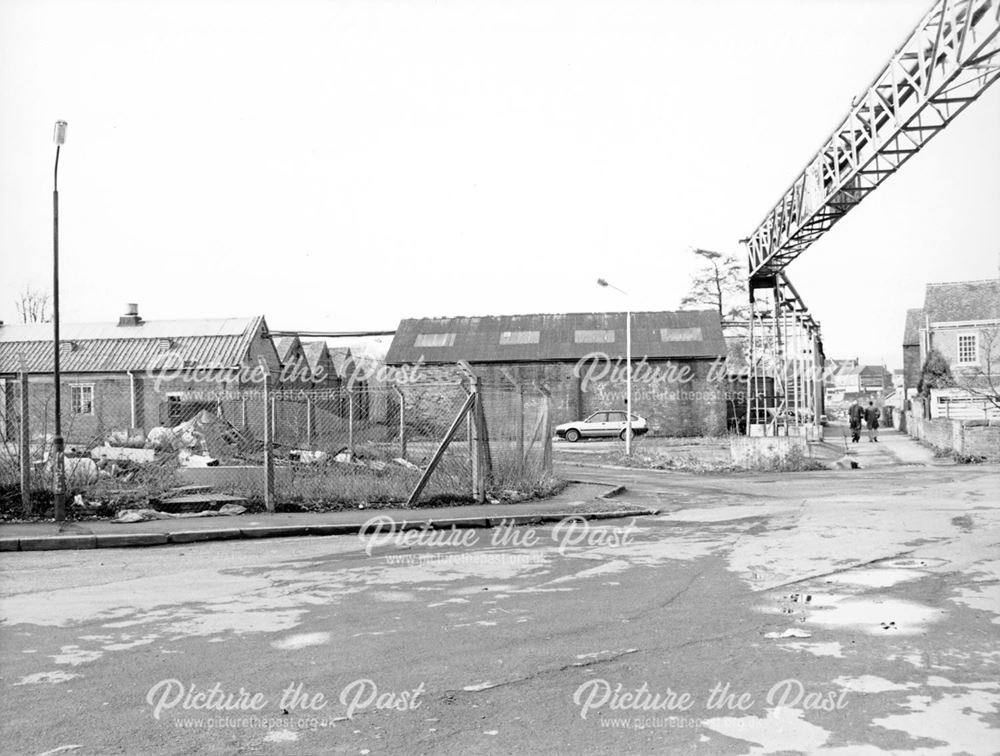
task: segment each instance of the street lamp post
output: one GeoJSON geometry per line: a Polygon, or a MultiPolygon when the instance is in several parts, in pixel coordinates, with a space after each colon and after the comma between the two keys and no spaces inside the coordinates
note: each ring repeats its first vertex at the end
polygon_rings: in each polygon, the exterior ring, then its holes
{"type": "Polygon", "coordinates": [[[60,344],[59,275],[58,257],[59,239],[58,216],[58,165],[60,149],[65,142],[67,122],[58,120],[55,124],[53,138],[56,145],[53,191],[53,314],[54,380],[54,434],[52,452],[54,462],[53,499],[54,517],[57,522],[63,521],[65,517],[66,486],[64,456],[64,441],[61,430],[60,344]]]}
{"type": "Polygon", "coordinates": [[[630,301],[626,292],[611,284],[603,278],[599,278],[597,282],[600,286],[614,289],[626,297],[626,302],[626,416],[625,449],[626,456],[630,456],[631,452],[632,428],[632,367],[631,344],[631,322],[630,301]]]}

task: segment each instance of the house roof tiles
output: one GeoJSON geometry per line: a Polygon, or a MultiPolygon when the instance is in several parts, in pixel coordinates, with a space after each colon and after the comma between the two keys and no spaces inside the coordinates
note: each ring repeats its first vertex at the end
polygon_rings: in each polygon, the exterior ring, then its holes
{"type": "Polygon", "coordinates": [[[976,321],[1000,319],[1000,278],[988,280],[927,284],[923,311],[931,323],[976,321]]]}

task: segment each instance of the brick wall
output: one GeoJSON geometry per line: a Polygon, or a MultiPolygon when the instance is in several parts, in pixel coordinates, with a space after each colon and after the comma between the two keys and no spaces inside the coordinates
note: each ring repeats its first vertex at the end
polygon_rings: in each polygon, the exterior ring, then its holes
{"type": "MultiPolygon", "coordinates": [[[[651,363],[633,377],[632,410],[649,421],[653,434],[665,436],[692,436],[725,434],[727,425],[727,383],[711,378],[714,360],[688,360],[687,361],[651,363]],[[681,382],[664,380],[672,370],[676,376],[685,368],[687,380],[681,382]]],[[[578,420],[596,411],[625,408],[626,387],[625,370],[595,370],[578,377],[575,363],[491,363],[472,366],[478,376],[487,384],[525,385],[542,384],[551,391],[553,425],[578,420]]],[[[418,382],[458,382],[465,375],[457,366],[423,366],[417,373],[418,382]]]]}
{"type": "MultiPolygon", "coordinates": [[[[61,374],[61,415],[62,433],[68,445],[85,445],[97,440],[113,429],[129,430],[131,418],[131,395],[127,376],[120,378],[111,375],[61,374]],[[73,386],[92,386],[93,407],[89,414],[73,413],[73,386]]],[[[54,434],[54,387],[51,377],[32,376],[29,381],[29,431],[32,438],[41,438],[44,434],[54,434]]]]}
{"type": "Polygon", "coordinates": [[[996,425],[984,426],[974,426],[966,425],[962,427],[963,433],[962,454],[986,457],[992,461],[1000,461],[1000,426],[996,425]]]}
{"type": "Polygon", "coordinates": [[[917,388],[920,380],[922,365],[919,345],[903,346],[904,388],[917,388]]]}
{"type": "Polygon", "coordinates": [[[919,417],[919,413],[907,412],[906,429],[909,435],[937,448],[954,451],[965,455],[985,457],[993,461],[1000,461],[1000,425],[971,424],[967,422],[943,418],[927,419],[919,417]]]}

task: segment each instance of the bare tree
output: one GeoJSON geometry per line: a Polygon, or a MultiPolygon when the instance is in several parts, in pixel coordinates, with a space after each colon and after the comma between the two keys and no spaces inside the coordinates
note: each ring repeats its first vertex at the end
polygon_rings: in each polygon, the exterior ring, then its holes
{"type": "Polygon", "coordinates": [[[975,366],[956,366],[954,385],[974,396],[982,399],[995,408],[1000,409],[1000,325],[979,329],[980,359],[975,366]]]}
{"type": "Polygon", "coordinates": [[[28,286],[19,294],[16,309],[23,323],[37,323],[50,322],[52,317],[50,309],[50,294],[46,291],[37,291],[28,286]]]}
{"type": "Polygon", "coordinates": [[[706,262],[693,278],[689,292],[681,301],[682,308],[700,305],[718,310],[721,320],[733,320],[744,319],[748,316],[747,291],[747,275],[745,267],[736,256],[699,248],[694,248],[693,252],[706,262]]]}

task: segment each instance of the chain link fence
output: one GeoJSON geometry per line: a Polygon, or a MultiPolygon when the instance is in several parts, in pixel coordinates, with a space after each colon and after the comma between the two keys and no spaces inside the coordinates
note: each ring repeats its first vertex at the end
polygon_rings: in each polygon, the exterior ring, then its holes
{"type": "MultiPolygon", "coordinates": [[[[119,380],[64,384],[60,402],[69,506],[107,513],[130,507],[167,508],[182,497],[189,499],[235,496],[266,508],[310,508],[440,503],[520,498],[546,488],[552,477],[550,401],[545,390],[536,386],[483,385],[478,382],[360,386],[353,389],[283,389],[261,384],[241,388],[158,391],[119,380]]],[[[54,404],[52,383],[14,377],[0,378],[0,494],[4,516],[44,514],[52,507],[54,404]]]]}

